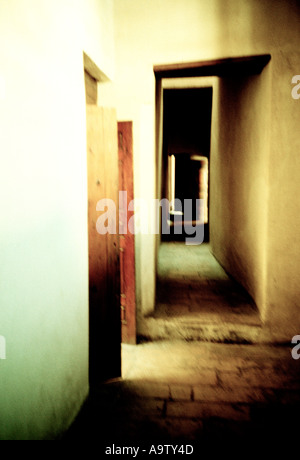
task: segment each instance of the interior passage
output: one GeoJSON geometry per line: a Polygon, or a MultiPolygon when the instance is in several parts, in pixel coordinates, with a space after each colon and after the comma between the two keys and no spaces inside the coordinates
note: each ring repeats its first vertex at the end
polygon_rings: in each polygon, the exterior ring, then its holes
{"type": "Polygon", "coordinates": [[[228,275],[213,256],[208,243],[204,243],[200,245],[187,245],[181,242],[161,243],[158,259],[157,292],[157,299],[155,316],[173,318],[190,319],[201,321],[201,323],[226,321],[251,324],[255,324],[259,321],[257,309],[252,299],[244,289],[228,275]]]}

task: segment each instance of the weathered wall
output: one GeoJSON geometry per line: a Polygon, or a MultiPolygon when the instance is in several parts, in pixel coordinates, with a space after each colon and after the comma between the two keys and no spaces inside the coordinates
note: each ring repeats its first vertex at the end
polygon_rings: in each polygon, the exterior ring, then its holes
{"type": "MultiPolygon", "coordinates": [[[[146,125],[140,114],[145,106],[154,119],[155,107],[155,83],[153,73],[153,64],[193,61],[226,57],[270,53],[273,59],[261,78],[237,82],[223,81],[219,88],[220,102],[215,116],[222,119],[228,114],[244,133],[237,137],[237,128],[232,126],[230,144],[233,149],[232,157],[224,144],[228,136],[219,126],[218,146],[226,151],[227,164],[223,166],[228,178],[229,163],[237,172],[234,177],[246,183],[221,184],[232,203],[233,235],[224,243],[230,229],[223,220],[227,212],[222,209],[220,195],[214,219],[225,231],[216,230],[214,247],[219,258],[248,288],[258,304],[263,319],[270,328],[280,323],[284,309],[286,317],[281,333],[273,338],[290,338],[291,332],[300,327],[294,319],[296,309],[299,304],[297,286],[299,280],[295,269],[300,263],[296,254],[299,247],[297,229],[299,212],[295,196],[300,174],[296,167],[297,133],[295,126],[299,105],[290,96],[292,75],[299,74],[300,63],[297,48],[300,39],[299,18],[299,3],[295,0],[188,0],[115,0],[116,79],[114,88],[119,119],[132,119],[134,127],[135,180],[135,194],[150,199],[155,196],[154,139],[153,123],[146,125]],[[246,133],[250,123],[250,138],[246,133]],[[268,132],[271,143],[267,146],[268,132]],[[249,172],[240,170],[249,167],[249,172]],[[234,246],[228,244],[235,241],[234,246]]],[[[154,304],[154,279],[155,263],[153,238],[141,235],[137,240],[137,286],[140,311],[151,312],[154,304]]],[[[215,177],[222,174],[220,169],[215,177]]]]}
{"type": "Polygon", "coordinates": [[[268,199],[269,136],[270,130],[270,87],[269,68],[265,68],[260,76],[220,78],[214,94],[214,113],[212,131],[210,191],[210,234],[212,251],[221,264],[245,287],[252,296],[262,314],[265,308],[266,270],[266,246],[268,199]]]}
{"type": "Polygon", "coordinates": [[[281,341],[290,341],[294,335],[299,334],[300,326],[300,205],[299,195],[300,173],[300,141],[299,132],[300,108],[300,99],[295,100],[291,96],[291,80],[293,75],[300,74],[300,53],[294,52],[287,53],[280,50],[273,55],[273,73],[271,114],[272,120],[271,131],[269,178],[268,240],[266,245],[267,255],[267,279],[265,321],[272,338],[281,341]]]}
{"type": "Polygon", "coordinates": [[[52,438],[65,429],[72,420],[88,393],[88,286],[86,142],[83,52],[84,50],[107,75],[113,74],[112,5],[110,1],[86,0],[0,0],[0,87],[0,124],[1,128],[0,145],[1,164],[0,173],[0,206],[1,210],[0,243],[1,262],[0,271],[0,334],[6,338],[6,360],[0,360],[0,439],[37,439],[52,438]]]}
{"type": "MultiPolygon", "coordinates": [[[[299,273],[300,259],[298,255],[299,239],[297,228],[299,224],[299,202],[296,197],[299,180],[299,166],[297,169],[297,153],[299,149],[299,138],[296,127],[296,120],[299,116],[300,105],[291,96],[291,80],[300,67],[300,57],[296,44],[299,39],[299,28],[297,24],[300,16],[299,4],[291,1],[273,2],[249,2],[249,10],[244,22],[249,37],[245,43],[245,54],[271,53],[272,59],[260,77],[251,78],[244,88],[239,82],[220,80],[218,101],[215,109],[216,125],[212,132],[221,142],[213,152],[220,161],[212,169],[220,184],[219,192],[215,189],[219,209],[212,208],[218,226],[213,227],[213,248],[217,257],[229,272],[233,274],[250,292],[257,304],[265,327],[261,340],[289,341],[300,330],[299,306],[299,273]],[[255,16],[257,28],[251,23],[255,16]],[[228,167],[233,175],[230,179],[228,167]]],[[[233,54],[238,47],[229,39],[228,48],[233,54]]],[[[229,30],[229,37],[233,37],[229,30]]]]}

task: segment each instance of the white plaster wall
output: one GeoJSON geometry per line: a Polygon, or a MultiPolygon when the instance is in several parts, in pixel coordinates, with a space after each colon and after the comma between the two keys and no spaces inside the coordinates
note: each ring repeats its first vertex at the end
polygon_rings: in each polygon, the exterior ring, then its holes
{"type": "Polygon", "coordinates": [[[0,80],[1,84],[0,125],[0,207],[1,211],[0,240],[0,334],[6,338],[6,360],[0,360],[0,439],[37,439],[52,438],[65,429],[72,420],[88,393],[88,279],[87,224],[86,143],[84,79],[83,68],[84,50],[107,75],[113,74],[112,4],[108,0],[0,0],[0,80]]]}

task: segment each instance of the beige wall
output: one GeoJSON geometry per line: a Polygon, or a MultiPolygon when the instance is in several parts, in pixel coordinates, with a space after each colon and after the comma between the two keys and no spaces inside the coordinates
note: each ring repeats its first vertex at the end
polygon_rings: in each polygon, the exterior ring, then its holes
{"type": "MultiPolygon", "coordinates": [[[[145,104],[155,117],[155,83],[152,65],[207,59],[268,53],[272,54],[272,62],[261,77],[239,82],[222,81],[219,87],[220,98],[214,116],[224,120],[229,113],[229,119],[235,122],[242,133],[239,137],[235,126],[229,140],[233,154],[224,146],[230,135],[221,130],[213,135],[218,138],[218,151],[214,153],[215,160],[221,156],[228,179],[221,185],[232,202],[233,233],[229,241],[229,226],[219,219],[226,217],[226,210],[222,209],[220,194],[217,199],[215,219],[219,220],[220,228],[214,232],[215,250],[227,269],[237,276],[250,291],[256,301],[269,333],[274,340],[290,340],[292,333],[300,328],[295,317],[299,302],[297,288],[299,281],[295,268],[300,266],[296,253],[299,248],[297,235],[298,205],[295,199],[297,187],[300,179],[295,157],[298,145],[296,123],[299,104],[290,97],[292,75],[299,74],[300,63],[297,48],[300,39],[299,18],[299,3],[295,0],[276,1],[270,0],[188,0],[115,0],[116,75],[114,89],[119,119],[132,119],[134,124],[135,192],[137,196],[154,197],[155,170],[152,166],[155,157],[153,124],[146,126],[141,116],[141,109],[145,104]],[[229,165],[239,170],[235,176],[241,182],[229,185],[229,165]],[[286,317],[281,333],[275,331],[275,323],[280,324],[282,316],[286,317]],[[279,186],[280,176],[285,186],[279,186]],[[140,139],[142,131],[145,142],[140,139]]],[[[152,241],[142,236],[137,239],[138,296],[139,308],[144,312],[150,312],[154,304],[154,279],[155,261],[152,241]]],[[[220,170],[215,172],[216,178],[222,174],[220,170]]]]}
{"type": "Polygon", "coordinates": [[[271,93],[270,70],[267,66],[261,74],[249,77],[220,78],[214,92],[213,122],[212,127],[210,193],[210,235],[212,251],[221,264],[245,287],[255,300],[262,317],[265,313],[266,265],[266,247],[268,200],[268,182],[270,127],[270,97],[271,93]]]}
{"type": "Polygon", "coordinates": [[[1,263],[0,270],[0,334],[6,338],[6,360],[0,360],[0,439],[41,439],[54,436],[62,431],[72,420],[88,393],[88,288],[87,221],[86,145],[84,77],[83,68],[83,50],[87,53],[105,73],[112,76],[114,69],[112,23],[112,5],[111,1],[89,0],[0,0],[0,98],[0,153],[1,157],[0,180],[1,237],[0,242],[1,263]]]}
{"type": "Polygon", "coordinates": [[[294,334],[299,334],[300,326],[300,206],[299,194],[300,174],[300,142],[299,131],[300,109],[300,99],[296,100],[291,97],[291,90],[294,85],[289,84],[293,75],[300,74],[300,53],[295,52],[285,53],[279,51],[273,55],[273,74],[271,115],[273,122],[271,126],[269,181],[268,237],[266,249],[268,262],[267,275],[267,307],[265,315],[266,323],[272,337],[278,340],[289,340],[294,334]]]}

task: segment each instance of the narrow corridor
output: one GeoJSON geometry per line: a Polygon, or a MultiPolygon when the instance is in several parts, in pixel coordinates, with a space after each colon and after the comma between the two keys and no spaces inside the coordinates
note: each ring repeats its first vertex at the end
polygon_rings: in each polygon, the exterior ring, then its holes
{"type": "Polygon", "coordinates": [[[241,286],[229,277],[211,253],[209,244],[205,243],[193,246],[189,246],[181,242],[162,243],[159,250],[158,261],[156,304],[154,315],[145,320],[142,330],[142,338],[150,340],[174,338],[188,340],[205,340],[217,342],[251,343],[255,341],[260,332],[261,325],[258,311],[252,299],[241,286]]]}

